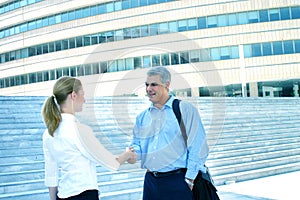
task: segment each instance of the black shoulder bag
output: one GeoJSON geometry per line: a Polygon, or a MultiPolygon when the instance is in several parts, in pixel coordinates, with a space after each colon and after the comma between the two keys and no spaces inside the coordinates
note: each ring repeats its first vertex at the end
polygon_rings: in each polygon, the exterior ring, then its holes
{"type": "MultiPolygon", "coordinates": [[[[195,180],[194,181],[193,193],[194,197],[195,200],[219,200],[216,187],[215,186],[212,178],[206,165],[204,165],[206,168],[206,173],[201,172],[200,170],[195,180]]],[[[186,132],[185,126],[182,120],[181,113],[179,106],[180,100],[175,98],[172,104],[173,111],[176,117],[179,124],[184,141],[187,147],[187,140],[188,138],[186,132]]]]}

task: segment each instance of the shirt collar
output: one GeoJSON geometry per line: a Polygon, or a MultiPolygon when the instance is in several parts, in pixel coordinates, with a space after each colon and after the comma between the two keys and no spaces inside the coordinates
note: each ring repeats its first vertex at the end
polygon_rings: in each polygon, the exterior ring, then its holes
{"type": "MultiPolygon", "coordinates": [[[[172,110],[172,105],[174,98],[173,94],[172,96],[171,94],[170,97],[166,103],[164,104],[164,108],[167,107],[171,108],[172,110]]],[[[149,108],[149,110],[155,109],[156,108],[152,102],[151,105],[149,108]]]]}
{"type": "Polygon", "coordinates": [[[78,122],[78,120],[74,115],[67,113],[61,113],[62,119],[65,120],[78,122]]]}

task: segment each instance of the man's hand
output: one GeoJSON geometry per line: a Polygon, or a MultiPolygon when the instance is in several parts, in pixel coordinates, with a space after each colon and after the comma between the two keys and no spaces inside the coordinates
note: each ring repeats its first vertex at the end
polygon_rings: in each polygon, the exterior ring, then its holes
{"type": "Polygon", "coordinates": [[[133,147],[129,147],[128,150],[128,151],[132,152],[131,156],[128,158],[127,162],[131,164],[134,164],[136,162],[137,156],[137,155],[134,150],[133,147]]]}

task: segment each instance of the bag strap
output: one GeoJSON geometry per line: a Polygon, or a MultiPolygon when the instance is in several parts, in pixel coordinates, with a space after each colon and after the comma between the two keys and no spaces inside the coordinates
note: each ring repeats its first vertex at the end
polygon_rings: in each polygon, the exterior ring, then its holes
{"type": "Polygon", "coordinates": [[[176,117],[181,130],[182,135],[186,146],[187,146],[187,141],[188,137],[187,136],[186,131],[182,118],[180,109],[179,105],[181,100],[177,99],[174,99],[172,103],[172,108],[174,113],[176,117]]]}

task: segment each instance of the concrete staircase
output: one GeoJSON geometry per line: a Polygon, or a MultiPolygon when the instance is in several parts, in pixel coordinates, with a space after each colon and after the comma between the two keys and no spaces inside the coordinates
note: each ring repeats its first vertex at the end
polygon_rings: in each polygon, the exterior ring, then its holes
{"type": "MultiPolygon", "coordinates": [[[[211,151],[207,163],[217,186],[234,181],[238,182],[278,174],[300,170],[300,98],[185,98],[196,106],[197,106],[201,115],[207,134],[211,151]]],[[[40,200],[49,199],[47,189],[44,185],[44,167],[42,147],[42,134],[45,128],[40,113],[45,97],[0,97],[0,200],[40,200]]],[[[149,105],[149,101],[143,98],[131,97],[103,97],[87,101],[83,112],[78,115],[81,122],[90,125],[94,130],[97,137],[113,154],[120,154],[130,142],[131,132],[136,115],[149,105]]],[[[101,167],[97,168],[99,184],[102,199],[107,200],[116,199],[121,200],[125,199],[136,200],[141,199],[143,179],[145,171],[139,168],[139,163],[134,165],[124,164],[118,172],[109,171],[101,167]]]]}

